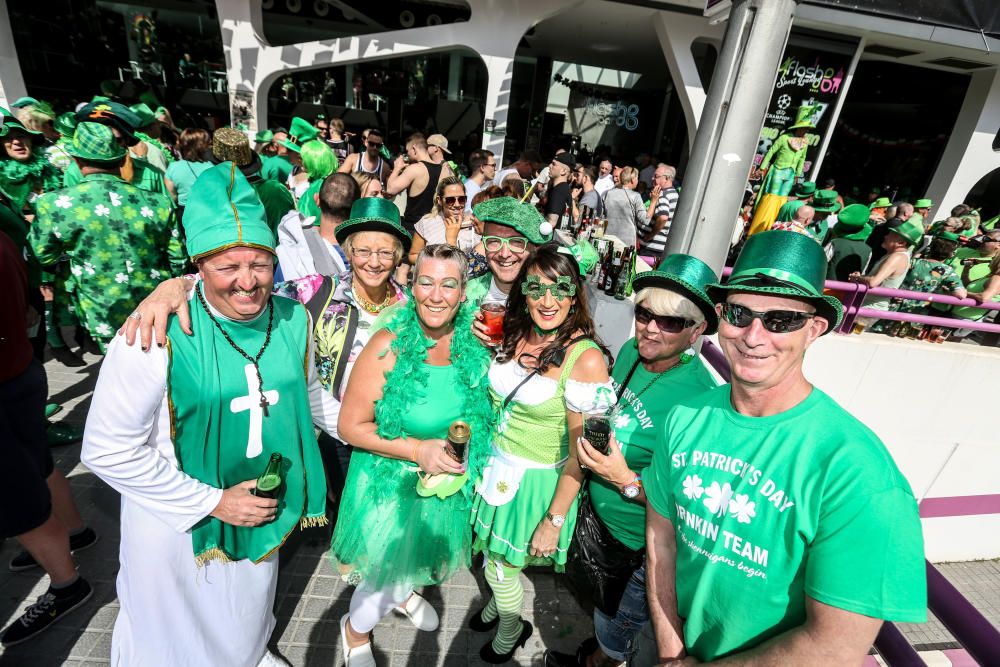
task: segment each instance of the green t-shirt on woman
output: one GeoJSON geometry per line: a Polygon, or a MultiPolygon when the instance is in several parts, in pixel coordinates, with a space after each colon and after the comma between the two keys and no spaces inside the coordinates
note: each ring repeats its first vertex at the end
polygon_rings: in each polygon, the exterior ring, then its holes
{"type": "MultiPolygon", "coordinates": [[[[615,363],[612,375],[615,388],[620,397],[618,417],[615,426],[615,437],[631,470],[639,472],[649,465],[661,434],[665,416],[674,405],[716,386],[714,379],[699,358],[693,357],[661,374],[649,372],[639,363],[623,392],[621,386],[638,356],[634,338],[624,344],[615,363]]],[[[645,546],[645,504],[625,498],[615,486],[593,475],[588,487],[594,510],[614,537],[631,549],[638,550],[645,546]]]]}
{"type": "Polygon", "coordinates": [[[857,614],[893,621],[922,622],[926,620],[926,577],[922,534],[917,505],[909,485],[876,435],[817,388],[792,409],[769,417],[751,417],[735,412],[730,401],[731,385],[723,385],[676,406],[666,418],[664,437],[643,477],[649,505],[674,524],[677,546],[676,581],[679,616],[685,618],[684,639],[688,654],[708,662],[752,647],[805,622],[805,597],[857,614]]]}

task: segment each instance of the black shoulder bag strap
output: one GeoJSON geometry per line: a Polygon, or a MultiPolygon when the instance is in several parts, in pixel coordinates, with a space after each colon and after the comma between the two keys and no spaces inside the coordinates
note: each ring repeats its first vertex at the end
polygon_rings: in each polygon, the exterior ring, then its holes
{"type": "MultiPolygon", "coordinates": [[[[539,370],[535,369],[522,380],[505,398],[502,404],[502,411],[506,409],[519,390],[537,374],[539,370]]],[[[586,339],[584,335],[572,339],[562,348],[553,353],[552,358],[553,361],[559,360],[558,366],[561,366],[565,357],[565,352],[576,343],[586,339]]]]}

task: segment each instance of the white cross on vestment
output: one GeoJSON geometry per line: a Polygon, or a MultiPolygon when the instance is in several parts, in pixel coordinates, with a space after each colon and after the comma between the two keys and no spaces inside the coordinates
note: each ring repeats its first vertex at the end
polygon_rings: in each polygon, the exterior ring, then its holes
{"type": "MultiPolygon", "coordinates": [[[[244,368],[248,387],[248,395],[231,399],[230,410],[234,413],[249,410],[250,422],[246,458],[254,458],[262,453],[262,431],[263,409],[260,404],[261,398],[256,370],[253,364],[247,364],[244,368]]],[[[264,396],[271,407],[279,402],[279,394],[277,390],[264,391],[264,396]]]]}

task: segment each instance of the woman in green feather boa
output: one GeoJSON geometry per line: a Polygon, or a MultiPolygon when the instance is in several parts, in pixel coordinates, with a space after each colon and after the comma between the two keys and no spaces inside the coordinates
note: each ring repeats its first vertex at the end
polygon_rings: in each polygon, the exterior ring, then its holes
{"type": "Polygon", "coordinates": [[[438,627],[438,616],[428,602],[412,591],[415,587],[440,584],[459,569],[470,567],[471,533],[468,528],[474,485],[488,454],[493,413],[487,391],[488,352],[471,333],[472,309],[464,307],[467,261],[463,253],[452,245],[427,245],[415,262],[412,297],[369,342],[355,364],[341,408],[339,433],[354,449],[331,549],[332,561],[347,581],[356,584],[349,611],[341,620],[343,650],[348,667],[373,665],[370,630],[392,609],[408,617],[418,629],[429,631],[438,627]],[[472,428],[467,457],[453,455],[445,440],[451,423],[462,420],[472,428]]]}
{"type": "Polygon", "coordinates": [[[33,215],[33,204],[39,194],[62,188],[62,176],[58,169],[47,160],[41,151],[37,150],[35,143],[42,140],[42,133],[29,130],[7,110],[0,108],[0,189],[9,197],[16,212],[33,215]]]}

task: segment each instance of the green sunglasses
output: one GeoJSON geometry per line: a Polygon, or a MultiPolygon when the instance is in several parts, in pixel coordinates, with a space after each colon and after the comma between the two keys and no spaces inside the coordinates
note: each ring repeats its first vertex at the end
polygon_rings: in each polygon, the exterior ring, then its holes
{"type": "Polygon", "coordinates": [[[546,292],[549,292],[555,299],[560,301],[566,298],[575,296],[577,287],[569,276],[558,276],[555,283],[542,284],[539,276],[535,275],[528,275],[523,283],[521,283],[521,293],[524,295],[536,300],[543,298],[546,292]]]}

